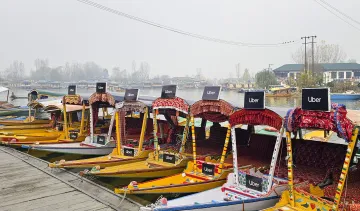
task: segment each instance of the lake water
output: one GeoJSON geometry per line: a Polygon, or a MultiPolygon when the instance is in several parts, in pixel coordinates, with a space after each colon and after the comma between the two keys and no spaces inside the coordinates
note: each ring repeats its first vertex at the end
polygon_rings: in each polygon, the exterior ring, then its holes
{"type": "MultiPolygon", "coordinates": [[[[273,107],[293,107],[301,105],[301,98],[288,98],[280,97],[276,98],[272,97],[268,97],[265,102],[266,106],[273,107]]],[[[221,98],[231,103],[236,106],[243,107],[244,95],[243,93],[238,93],[235,91],[222,91],[221,98]]],[[[184,89],[177,91],[177,96],[186,99],[196,101],[201,99],[203,90],[201,89],[184,89]]],[[[140,89],[140,95],[146,95],[155,97],[159,97],[161,93],[161,88],[154,88],[150,89],[140,89]]],[[[360,108],[360,101],[335,101],[333,102],[344,104],[346,105],[348,109],[352,109],[359,110],[360,108]]],[[[18,96],[26,96],[29,90],[19,89],[12,89],[10,93],[13,92],[18,96]]],[[[18,105],[26,105],[27,101],[26,99],[17,99],[12,102],[13,104],[18,105]]],[[[93,89],[79,89],[78,92],[79,94],[83,94],[87,93],[88,95],[96,91],[93,89]]],[[[54,89],[48,91],[67,93],[67,89],[54,89]]],[[[1,96],[2,100],[7,97],[1,96]]]]}

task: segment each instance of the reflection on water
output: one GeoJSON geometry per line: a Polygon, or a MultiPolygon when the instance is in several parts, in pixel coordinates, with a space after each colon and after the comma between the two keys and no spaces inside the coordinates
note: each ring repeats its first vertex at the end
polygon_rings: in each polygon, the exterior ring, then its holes
{"type": "MultiPolygon", "coordinates": [[[[273,107],[293,107],[301,105],[301,98],[272,97],[268,97],[266,100],[266,106],[273,107]]],[[[235,91],[222,91],[221,95],[221,99],[223,99],[239,107],[243,107],[244,93],[238,93],[235,91]]],[[[180,90],[177,90],[177,96],[189,100],[196,101],[201,99],[203,90],[201,89],[184,89],[180,90]]],[[[144,95],[156,97],[159,97],[161,93],[161,88],[154,88],[150,89],[140,89],[140,95],[144,95]]],[[[338,101],[332,101],[338,103],[345,104],[348,109],[356,109],[356,110],[360,109],[360,101],[348,101],[344,100],[338,101]]],[[[13,92],[18,96],[27,96],[28,91],[21,89],[12,89],[10,93],[13,92]]],[[[11,102],[16,105],[27,105],[27,99],[18,99],[11,102]]],[[[86,94],[88,95],[96,91],[94,89],[79,89],[78,92],[80,94],[86,94]]],[[[54,89],[53,92],[60,92],[67,93],[67,89],[54,89]]]]}

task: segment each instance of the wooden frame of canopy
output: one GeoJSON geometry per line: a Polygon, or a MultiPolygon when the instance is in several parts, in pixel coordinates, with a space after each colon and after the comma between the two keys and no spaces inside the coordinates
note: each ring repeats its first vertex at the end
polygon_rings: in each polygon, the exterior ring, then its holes
{"type": "MultiPolygon", "coordinates": [[[[287,163],[288,167],[288,180],[289,188],[288,197],[282,197],[282,200],[288,199],[291,207],[301,207],[301,210],[312,210],[312,206],[305,207],[300,205],[300,200],[303,205],[304,203],[313,204],[317,207],[321,207],[321,210],[331,211],[330,210],[336,211],[339,210],[340,201],[347,177],[352,157],[359,131],[359,127],[354,124],[350,119],[345,116],[347,112],[345,108],[334,103],[330,112],[309,111],[303,110],[300,108],[289,110],[285,119],[286,138],[288,157],[287,163]],[[327,131],[333,131],[337,133],[339,137],[343,138],[348,143],[345,158],[338,183],[334,198],[334,202],[329,201],[315,195],[301,193],[294,189],[293,159],[291,133],[292,132],[296,134],[300,128],[315,129],[323,129],[327,131]]],[[[279,201],[280,207],[284,201],[279,201]]]]}
{"type": "Polygon", "coordinates": [[[158,135],[157,137],[158,129],[157,116],[159,113],[159,109],[167,111],[171,110],[175,111],[175,114],[176,118],[180,115],[179,111],[180,112],[185,115],[186,115],[186,122],[185,127],[183,133],[181,144],[179,151],[179,153],[183,153],[185,149],[185,146],[188,134],[189,128],[190,117],[189,112],[189,105],[184,99],[178,97],[166,99],[162,98],[158,98],[152,103],[153,111],[153,123],[154,137],[155,159],[157,162],[159,159],[159,154],[158,135]]]}
{"type": "MultiPolygon", "coordinates": [[[[138,112],[143,113],[143,119],[141,131],[139,140],[139,144],[137,152],[134,152],[134,155],[142,151],[147,125],[147,119],[149,114],[147,105],[142,102],[138,101],[125,101],[115,105],[116,109],[114,114],[116,119],[116,138],[117,142],[116,147],[116,154],[120,156],[120,155],[124,155],[122,152],[122,141],[126,140],[125,121],[125,117],[127,112],[138,112]]],[[[112,128],[112,122],[109,130],[109,134],[111,134],[112,128]]],[[[113,118],[112,121],[113,123],[113,118]]],[[[109,135],[108,138],[110,137],[109,135]]]]}
{"type": "Polygon", "coordinates": [[[233,155],[233,160],[235,183],[237,185],[239,185],[238,170],[238,159],[237,161],[238,154],[237,149],[235,128],[240,125],[265,125],[273,127],[280,131],[277,136],[271,161],[268,180],[267,192],[269,192],[271,189],[273,181],[276,164],[278,157],[279,152],[284,131],[282,126],[283,118],[273,111],[268,109],[259,109],[255,110],[245,109],[241,109],[234,112],[229,118],[229,122],[231,126],[232,143],[233,155]]]}
{"type": "MultiPolygon", "coordinates": [[[[98,112],[99,106],[100,105],[96,104],[98,106],[94,107],[95,103],[102,103],[110,105],[111,107],[115,107],[115,100],[113,96],[109,93],[99,93],[95,92],[89,97],[90,115],[90,136],[91,142],[93,142],[94,136],[95,116],[94,118],[95,114],[97,119],[98,118],[97,114],[98,112]],[[95,110],[96,108],[96,112],[95,110]]],[[[103,111],[104,117],[107,110],[106,108],[103,108],[103,111]]],[[[115,120],[111,120],[112,123],[115,120]]]]}
{"type": "MultiPolygon", "coordinates": [[[[193,104],[190,108],[191,115],[192,131],[192,144],[193,152],[194,172],[197,173],[196,152],[196,144],[195,125],[194,118],[199,117],[208,120],[212,122],[218,122],[218,123],[226,121],[233,112],[235,108],[227,102],[223,100],[200,100],[193,104]]],[[[224,163],[230,136],[231,128],[229,124],[228,128],[220,161],[219,170],[219,174],[221,173],[224,163]]]]}
{"type": "MultiPolygon", "coordinates": [[[[80,130],[79,134],[80,136],[83,135],[84,131],[85,114],[86,104],[84,100],[82,99],[80,95],[65,95],[62,100],[63,107],[63,111],[64,125],[65,139],[69,139],[69,131],[68,118],[66,106],[67,104],[78,105],[82,105],[82,109],[80,126],[80,130]]],[[[71,117],[69,114],[69,122],[72,122],[71,117]]]]}

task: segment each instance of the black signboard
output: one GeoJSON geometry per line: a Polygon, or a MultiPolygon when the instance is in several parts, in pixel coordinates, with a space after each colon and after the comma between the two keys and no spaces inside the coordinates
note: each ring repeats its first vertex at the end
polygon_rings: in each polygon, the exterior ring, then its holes
{"type": "Polygon", "coordinates": [[[168,163],[172,163],[175,164],[175,155],[167,154],[163,154],[163,161],[168,163]]]}
{"type": "Polygon", "coordinates": [[[325,111],[330,111],[330,92],[329,88],[306,88],[302,89],[302,109],[305,110],[325,111]]]}
{"type": "Polygon", "coordinates": [[[244,101],[244,108],[247,109],[265,109],[265,92],[261,91],[256,91],[258,92],[245,92],[244,101]]]}
{"type": "Polygon", "coordinates": [[[162,89],[161,98],[174,98],[176,97],[176,93],[177,87],[176,85],[165,85],[167,86],[163,86],[162,89]]]}
{"type": "Polygon", "coordinates": [[[76,85],[69,85],[68,88],[68,95],[76,95],[76,85]]]}
{"type": "Polygon", "coordinates": [[[73,139],[74,140],[78,138],[78,133],[70,133],[70,139],[73,139]]]}
{"type": "Polygon", "coordinates": [[[96,83],[96,92],[99,93],[106,93],[106,83],[100,82],[98,83],[96,83]]]}
{"type": "Polygon", "coordinates": [[[212,177],[215,173],[215,166],[216,165],[210,164],[203,163],[202,166],[202,173],[208,175],[212,175],[212,177]]]}
{"type": "Polygon", "coordinates": [[[97,136],[97,144],[105,145],[106,139],[106,137],[104,136],[97,136]]]}
{"type": "Polygon", "coordinates": [[[202,100],[219,100],[220,96],[221,86],[206,86],[204,89],[204,91],[202,96],[202,100]]]}
{"type": "Polygon", "coordinates": [[[254,177],[256,176],[246,175],[246,187],[257,191],[262,192],[262,178],[254,177]]]}
{"type": "Polygon", "coordinates": [[[138,97],[139,89],[126,89],[124,99],[126,101],[137,101],[138,99],[138,97]]]}
{"type": "Polygon", "coordinates": [[[134,157],[134,149],[130,148],[123,148],[124,152],[125,157],[126,156],[129,156],[134,157]]]}

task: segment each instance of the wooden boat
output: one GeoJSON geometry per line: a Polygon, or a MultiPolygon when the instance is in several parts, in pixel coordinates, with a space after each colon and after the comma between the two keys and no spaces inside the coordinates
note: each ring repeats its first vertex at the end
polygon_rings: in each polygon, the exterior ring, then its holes
{"type": "MultiPolygon", "coordinates": [[[[152,178],[168,176],[174,174],[181,173],[186,166],[190,158],[184,154],[185,144],[188,136],[189,116],[189,106],[187,102],[181,98],[177,97],[172,98],[159,98],[152,103],[153,112],[154,144],[155,152],[149,154],[149,158],[146,160],[137,162],[98,169],[95,168],[86,174],[104,177],[135,178],[152,178]],[[167,138],[168,142],[170,142],[170,146],[160,147],[158,137],[158,125],[157,118],[159,114],[164,115],[168,122],[172,127],[167,138]],[[186,117],[186,122],[183,131],[178,131],[178,116],[186,117]],[[177,138],[180,134],[175,133],[182,133],[181,140],[177,143],[177,138]]],[[[168,86],[163,86],[163,94],[165,91],[168,86]]]]}
{"type": "Polygon", "coordinates": [[[63,97],[63,103],[55,105],[50,105],[45,107],[44,111],[51,113],[51,123],[54,128],[49,129],[44,131],[40,131],[32,133],[23,133],[12,135],[0,135],[0,139],[4,145],[5,144],[17,147],[21,146],[24,148],[32,148],[28,145],[35,144],[49,144],[56,143],[59,141],[68,143],[69,142],[77,142],[85,140],[84,131],[86,130],[85,125],[86,100],[84,100],[78,95],[67,95],[63,97]],[[76,115],[79,110],[82,114],[80,122],[80,125],[76,123],[72,120],[72,116],[76,115]],[[63,113],[63,118],[64,122],[60,122],[59,120],[61,117],[61,113],[63,113]],[[71,134],[72,138],[68,139],[71,134]],[[73,104],[66,104],[71,103],[73,104]]]}
{"type": "MultiPolygon", "coordinates": [[[[279,202],[273,207],[264,210],[268,211],[275,210],[322,210],[326,211],[349,210],[359,210],[360,204],[360,195],[358,192],[360,185],[360,171],[354,169],[353,161],[355,145],[358,139],[359,129],[346,115],[346,110],[344,106],[333,104],[331,112],[321,111],[310,111],[297,108],[289,111],[287,115],[285,124],[287,141],[288,159],[288,179],[289,191],[284,191],[279,202]],[[294,143],[291,138],[291,133],[299,130],[302,128],[314,128],[334,131],[340,137],[346,141],[346,145],[337,144],[339,154],[332,158],[332,166],[326,163],[324,171],[320,165],[318,165],[316,174],[311,174],[311,169],[307,168],[306,176],[312,180],[297,184],[293,184],[299,176],[299,165],[294,166],[294,161],[299,163],[300,161],[294,160],[293,155],[297,152],[293,150],[294,143]],[[321,173],[326,176],[319,179],[317,179],[321,173]]],[[[325,143],[320,143],[324,146],[335,145],[335,144],[325,143]]],[[[314,156],[319,156],[317,152],[314,156]]],[[[320,159],[316,162],[321,163],[320,159]]],[[[326,157],[318,157],[323,159],[326,157]]]]}
{"type": "Polygon", "coordinates": [[[297,95],[297,94],[294,89],[295,88],[288,87],[286,88],[280,88],[272,91],[268,93],[266,93],[266,97],[291,97],[297,95]]]}
{"type": "MultiPolygon", "coordinates": [[[[71,94],[64,96],[63,100],[64,128],[65,136],[63,140],[69,142],[72,140],[80,138],[84,141],[80,142],[70,143],[40,144],[31,145],[31,146],[24,145],[21,147],[30,149],[33,151],[39,151],[55,153],[77,154],[80,155],[102,155],[109,154],[115,147],[115,142],[112,137],[112,133],[114,118],[113,114],[108,129],[108,134],[94,134],[94,130],[98,117],[99,103],[99,99],[94,100],[92,96],[88,100],[83,100],[80,96],[73,92],[71,94]],[[87,136],[87,125],[82,121],[78,132],[69,131],[70,124],[68,124],[68,118],[71,123],[71,115],[68,116],[66,110],[66,104],[78,105],[82,105],[83,109],[82,115],[81,119],[88,119],[88,114],[85,114],[85,107],[88,102],[90,106],[90,126],[90,136],[87,136]]],[[[105,102],[103,99],[101,102],[102,109],[106,111],[108,110],[103,108],[114,107],[114,104],[110,104],[107,102],[115,102],[114,98],[110,94],[105,102]]],[[[76,90],[76,85],[71,85],[68,89],[76,90]]],[[[105,117],[106,113],[102,116],[105,117]]]]}
{"type": "MultiPolygon", "coordinates": [[[[188,162],[186,169],[181,173],[166,177],[141,183],[132,182],[126,187],[115,189],[115,193],[138,194],[148,194],[171,193],[191,193],[208,190],[223,185],[226,181],[226,177],[232,170],[232,164],[225,164],[225,160],[228,144],[230,137],[230,125],[227,129],[227,133],[223,149],[219,160],[214,160],[209,156],[199,159],[197,156],[196,137],[195,133],[194,118],[203,118],[213,122],[223,122],[228,120],[228,118],[235,108],[224,100],[207,100],[205,93],[203,96],[203,100],[198,101],[190,107],[191,120],[192,128],[191,132],[192,136],[193,160],[188,162]]],[[[209,88],[205,86],[204,93],[207,92],[209,88]]],[[[217,93],[219,94],[221,87],[217,87],[218,89],[217,93]]]]}
{"type": "MultiPolygon", "coordinates": [[[[214,210],[245,210],[254,211],[266,208],[275,205],[278,195],[287,188],[287,180],[276,177],[274,177],[275,170],[283,136],[282,123],[282,117],[273,111],[265,108],[259,109],[255,109],[247,108],[248,104],[244,102],[245,108],[236,111],[230,116],[229,121],[231,128],[233,156],[233,161],[234,171],[227,176],[227,181],[222,187],[218,187],[210,190],[167,201],[167,205],[152,205],[153,209],[143,207],[142,210],[191,210],[195,209],[214,210]],[[249,153],[245,153],[240,149],[239,158],[237,141],[243,142],[244,136],[240,137],[236,135],[236,129],[241,127],[248,124],[248,128],[260,125],[267,125],[272,127],[273,131],[276,131],[276,141],[272,155],[268,173],[258,171],[266,164],[259,158],[249,158],[249,153]],[[254,167],[249,170],[249,166],[254,167]]],[[[250,139],[248,144],[252,144],[254,140],[250,139]]],[[[264,93],[257,92],[254,94],[260,94],[264,95],[264,93]]],[[[245,101],[247,98],[248,93],[245,93],[245,101]]],[[[262,153],[260,148],[258,153],[262,153]]],[[[266,142],[268,140],[261,140],[266,142]]]]}
{"type": "MultiPolygon", "coordinates": [[[[135,162],[137,161],[144,160],[148,157],[149,153],[153,151],[153,147],[149,145],[149,139],[152,137],[147,133],[148,108],[151,104],[149,102],[145,103],[141,101],[126,101],[115,104],[115,108],[116,136],[116,148],[108,155],[99,157],[79,160],[69,161],[63,160],[48,164],[50,168],[91,168],[95,166],[99,168],[116,165],[135,162]],[[126,134],[125,127],[126,129],[126,113],[140,112],[142,121],[141,130],[140,135],[136,134],[126,134]]],[[[109,93],[99,93],[90,97],[90,103],[95,106],[99,104],[100,99],[106,99],[109,105],[114,105],[115,102],[109,93]],[[100,96],[105,95],[107,96],[100,96]]]]}

